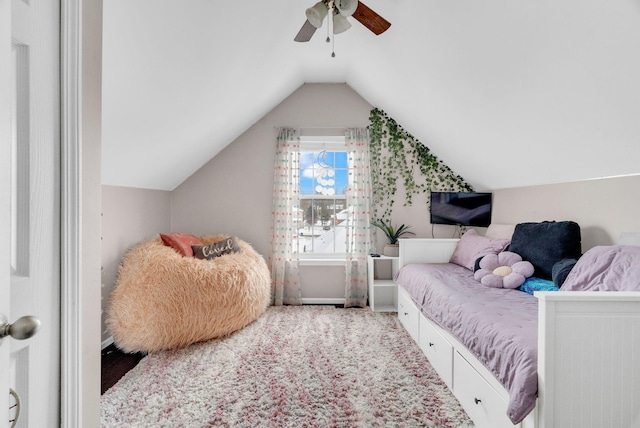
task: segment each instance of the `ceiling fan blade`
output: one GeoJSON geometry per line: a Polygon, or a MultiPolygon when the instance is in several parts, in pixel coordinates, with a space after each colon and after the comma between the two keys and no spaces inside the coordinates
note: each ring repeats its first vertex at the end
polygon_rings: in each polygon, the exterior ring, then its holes
{"type": "Polygon", "coordinates": [[[312,37],[316,30],[316,27],[315,27],[311,24],[309,20],[306,20],[306,21],[303,25],[298,33],[294,39],[297,42],[308,42],[312,37]]]}
{"type": "Polygon", "coordinates": [[[359,1],[356,9],[352,17],[359,21],[363,25],[375,34],[379,35],[387,30],[391,25],[390,23],[360,1],[359,1]]]}

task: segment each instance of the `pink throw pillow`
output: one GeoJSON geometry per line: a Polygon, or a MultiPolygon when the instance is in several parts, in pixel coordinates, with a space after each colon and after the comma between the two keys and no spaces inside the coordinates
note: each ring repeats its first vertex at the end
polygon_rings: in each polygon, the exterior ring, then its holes
{"type": "Polygon", "coordinates": [[[491,239],[478,235],[474,229],[470,229],[462,236],[456,247],[450,259],[450,263],[457,264],[473,271],[476,260],[488,254],[497,254],[504,250],[510,241],[505,239],[491,239]]]}
{"type": "Polygon", "coordinates": [[[193,257],[194,255],[191,245],[204,245],[204,243],[197,237],[193,235],[176,233],[166,234],[161,233],[160,236],[164,244],[171,247],[183,256],[188,257],[193,257]]]}

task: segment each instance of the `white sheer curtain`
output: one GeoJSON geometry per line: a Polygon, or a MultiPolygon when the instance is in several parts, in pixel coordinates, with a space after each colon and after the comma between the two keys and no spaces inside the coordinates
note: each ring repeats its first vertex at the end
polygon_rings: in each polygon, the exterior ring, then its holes
{"type": "Polygon", "coordinates": [[[299,135],[297,131],[289,128],[282,128],[278,131],[276,156],[274,171],[274,189],[272,215],[271,244],[270,262],[272,279],[272,290],[271,305],[301,305],[299,266],[299,258],[297,241],[299,200],[299,135]]]}
{"type": "Polygon", "coordinates": [[[372,246],[372,229],[371,222],[373,197],[372,192],[371,169],[368,130],[364,128],[348,128],[345,133],[345,140],[348,154],[349,176],[348,186],[345,192],[349,214],[347,218],[347,244],[345,307],[366,307],[367,295],[367,256],[372,246]]]}

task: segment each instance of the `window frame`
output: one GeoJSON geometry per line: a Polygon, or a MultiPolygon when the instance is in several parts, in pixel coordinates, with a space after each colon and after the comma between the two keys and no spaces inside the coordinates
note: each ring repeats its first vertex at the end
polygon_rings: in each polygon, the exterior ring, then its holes
{"type": "MultiPolygon", "coordinates": [[[[325,150],[329,152],[344,152],[348,154],[345,135],[333,136],[325,136],[301,136],[299,143],[299,151],[302,156],[302,152],[319,152],[325,150]]],[[[344,265],[347,256],[347,252],[326,252],[322,253],[318,252],[301,252],[299,246],[299,242],[296,249],[301,265],[344,265]]],[[[299,182],[299,202],[301,208],[303,200],[323,200],[330,199],[347,201],[346,195],[331,195],[331,196],[315,194],[311,195],[302,195],[302,184],[299,182]]],[[[347,162],[347,172],[349,167],[347,162]]]]}

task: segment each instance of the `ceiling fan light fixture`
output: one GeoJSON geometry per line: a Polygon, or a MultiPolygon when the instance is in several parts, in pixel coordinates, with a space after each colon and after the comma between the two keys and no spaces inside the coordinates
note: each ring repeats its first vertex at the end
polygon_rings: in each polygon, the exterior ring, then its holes
{"type": "Polygon", "coordinates": [[[308,42],[316,31],[317,29],[321,28],[325,17],[331,12],[331,21],[328,21],[327,30],[327,42],[331,42],[330,33],[337,34],[345,31],[351,27],[351,23],[346,19],[349,15],[377,36],[390,29],[391,23],[371,9],[359,0],[318,0],[315,5],[306,10],[307,19],[294,39],[297,42],[308,42]]]}
{"type": "Polygon", "coordinates": [[[321,28],[324,18],[328,15],[328,10],[327,6],[324,2],[320,1],[315,4],[315,5],[311,7],[306,10],[306,16],[309,22],[316,28],[321,28]]]}
{"type": "Polygon", "coordinates": [[[341,14],[338,13],[333,15],[333,34],[339,34],[351,28],[351,24],[346,17],[341,14]]]}
{"type": "Polygon", "coordinates": [[[335,5],[338,10],[340,14],[346,17],[352,16],[356,10],[358,5],[358,0],[335,0],[335,5]]]}

